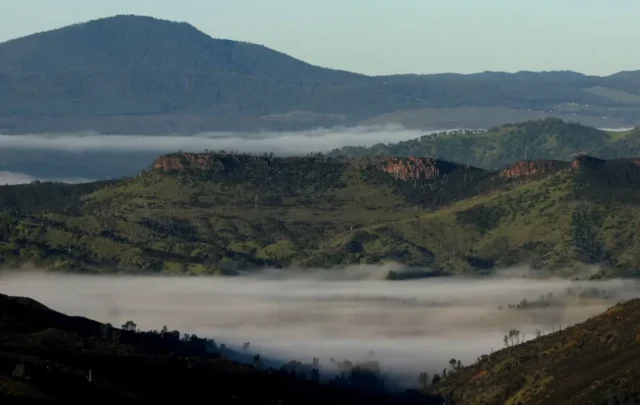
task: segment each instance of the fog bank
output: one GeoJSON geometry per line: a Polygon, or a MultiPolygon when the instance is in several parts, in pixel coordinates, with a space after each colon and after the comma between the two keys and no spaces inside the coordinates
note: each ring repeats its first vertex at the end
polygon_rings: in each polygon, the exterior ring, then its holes
{"type": "Polygon", "coordinates": [[[364,126],[349,128],[340,128],[320,129],[296,132],[267,132],[253,133],[231,132],[209,132],[188,136],[153,136],[129,134],[118,135],[74,134],[30,134],[17,136],[7,135],[0,135],[0,148],[29,150],[86,151],[104,151],[131,152],[147,151],[160,153],[173,152],[180,150],[186,151],[223,150],[251,153],[273,153],[279,155],[296,155],[319,152],[325,152],[345,146],[369,146],[379,143],[398,142],[416,138],[429,133],[435,133],[444,131],[431,131],[409,130],[399,125],[385,125],[383,126],[364,126]]]}
{"type": "Polygon", "coordinates": [[[128,320],[134,320],[141,329],[160,329],[165,324],[170,329],[211,337],[232,347],[239,347],[248,340],[252,349],[266,356],[307,361],[317,356],[326,365],[331,357],[336,359],[363,360],[372,349],[384,369],[398,375],[416,376],[420,371],[439,372],[447,366],[450,358],[460,359],[464,364],[472,363],[479,356],[501,348],[503,335],[514,328],[531,338],[537,330],[546,331],[580,322],[619,302],[638,296],[640,286],[633,280],[584,281],[552,280],[533,280],[518,278],[467,279],[443,278],[393,282],[363,279],[337,280],[307,272],[305,277],[290,278],[257,276],[190,278],[162,277],[81,276],[23,273],[0,273],[0,293],[29,296],[58,311],[87,317],[119,326],[128,320]],[[554,304],[544,308],[517,309],[508,307],[526,301],[533,302],[551,297],[554,304]]]}
{"type": "Polygon", "coordinates": [[[94,180],[78,177],[62,178],[54,178],[36,177],[25,173],[21,173],[6,171],[0,171],[0,186],[5,185],[27,184],[35,181],[48,182],[54,182],[69,183],[73,184],[89,182],[94,180]]]}

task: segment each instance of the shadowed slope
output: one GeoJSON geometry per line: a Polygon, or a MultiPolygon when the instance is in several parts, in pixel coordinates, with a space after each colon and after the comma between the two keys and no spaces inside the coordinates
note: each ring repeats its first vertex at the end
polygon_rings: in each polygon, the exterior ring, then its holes
{"type": "Polygon", "coordinates": [[[611,404],[628,405],[640,403],[640,331],[638,327],[640,320],[640,298],[621,304],[585,322],[513,347],[507,348],[486,357],[477,363],[453,374],[435,386],[433,390],[451,396],[452,401],[446,402],[456,405],[520,404],[525,405],[562,404],[591,405],[611,404]]]}

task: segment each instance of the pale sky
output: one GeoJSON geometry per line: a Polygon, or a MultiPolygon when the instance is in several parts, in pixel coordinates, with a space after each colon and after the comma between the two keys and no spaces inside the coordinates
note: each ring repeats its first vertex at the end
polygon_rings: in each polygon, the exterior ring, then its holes
{"type": "Polygon", "coordinates": [[[0,41],[87,20],[119,14],[137,14],[188,22],[213,37],[233,39],[261,44],[314,64],[368,74],[418,73],[541,70],[574,70],[589,74],[606,75],[620,70],[640,70],[640,54],[637,43],[640,38],[640,0],[285,0],[0,0],[0,41]]]}

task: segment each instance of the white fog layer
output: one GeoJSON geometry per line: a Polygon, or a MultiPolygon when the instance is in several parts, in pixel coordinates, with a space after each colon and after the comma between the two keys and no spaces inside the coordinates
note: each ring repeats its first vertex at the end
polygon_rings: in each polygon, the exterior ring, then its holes
{"type": "Polygon", "coordinates": [[[263,132],[259,133],[217,132],[202,133],[190,136],[144,136],[132,134],[122,135],[72,134],[39,135],[31,134],[17,136],[0,135],[0,148],[72,151],[118,151],[122,152],[145,151],[153,151],[161,153],[183,151],[223,150],[250,153],[273,153],[279,155],[296,155],[328,151],[345,146],[370,146],[380,143],[398,142],[417,138],[424,135],[443,131],[430,131],[408,130],[399,125],[387,125],[385,126],[364,126],[349,128],[339,128],[323,129],[295,132],[263,132]]]}
{"type": "Polygon", "coordinates": [[[30,273],[0,275],[0,293],[31,297],[54,309],[67,314],[83,316],[119,326],[128,320],[134,320],[141,329],[159,329],[166,325],[171,329],[213,338],[232,347],[238,347],[247,341],[261,354],[289,360],[309,361],[315,356],[326,364],[330,358],[361,360],[373,349],[385,370],[400,374],[441,371],[452,357],[468,365],[479,356],[501,348],[503,335],[513,327],[529,340],[537,330],[544,332],[583,321],[617,303],[638,296],[640,288],[634,280],[575,282],[562,280],[536,281],[518,278],[462,279],[443,278],[394,282],[361,279],[349,280],[331,280],[319,273],[293,278],[243,276],[234,278],[202,278],[46,275],[30,273]],[[518,304],[524,299],[532,302],[542,297],[558,297],[558,303],[550,307],[522,310],[508,308],[509,304],[518,304]],[[602,289],[602,296],[578,297],[579,292],[602,289]]]}
{"type": "Polygon", "coordinates": [[[6,171],[0,171],[0,185],[8,185],[25,184],[30,183],[34,181],[50,181],[66,183],[83,183],[90,182],[93,180],[79,177],[63,178],[50,178],[36,177],[28,174],[6,171]]]}

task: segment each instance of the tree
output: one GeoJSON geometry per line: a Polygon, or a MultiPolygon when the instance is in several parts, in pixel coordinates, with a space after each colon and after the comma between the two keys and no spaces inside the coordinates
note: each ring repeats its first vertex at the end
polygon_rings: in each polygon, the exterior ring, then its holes
{"type": "Polygon", "coordinates": [[[137,330],[137,324],[130,320],[128,321],[126,321],[121,327],[121,329],[125,331],[129,331],[136,332],[137,330]]]}
{"type": "Polygon", "coordinates": [[[454,358],[450,359],[449,362],[450,368],[452,372],[455,371],[456,363],[456,359],[454,358]]]}
{"type": "Polygon", "coordinates": [[[429,383],[428,374],[425,372],[421,372],[418,379],[421,387],[426,390],[427,387],[429,383]]]}
{"type": "Polygon", "coordinates": [[[313,368],[311,371],[311,380],[315,382],[319,382],[320,378],[319,371],[317,368],[313,368]]]}
{"type": "Polygon", "coordinates": [[[441,379],[441,378],[436,372],[433,376],[432,380],[432,384],[437,384],[441,379]]]}
{"type": "Polygon", "coordinates": [[[260,368],[262,367],[262,363],[261,358],[259,354],[255,354],[253,358],[253,363],[254,367],[259,369],[260,368]]]}

